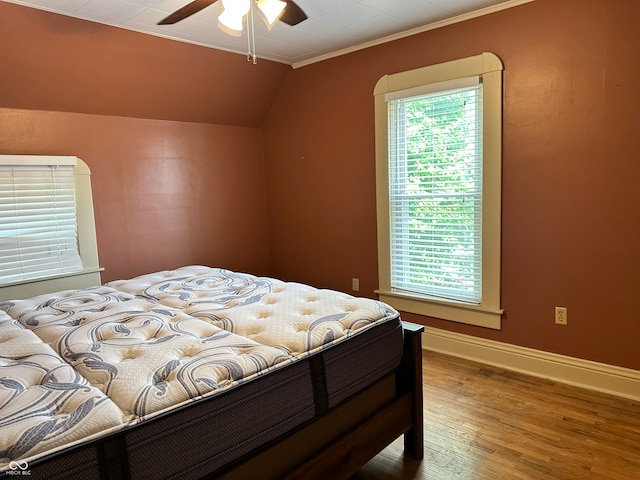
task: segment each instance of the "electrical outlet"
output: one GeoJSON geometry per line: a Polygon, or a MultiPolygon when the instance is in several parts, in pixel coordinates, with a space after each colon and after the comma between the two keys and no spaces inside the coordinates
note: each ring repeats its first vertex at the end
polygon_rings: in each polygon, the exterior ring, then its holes
{"type": "Polygon", "coordinates": [[[352,278],[352,290],[355,291],[359,291],[359,279],[357,278],[352,278]]]}
{"type": "Polygon", "coordinates": [[[563,307],[557,306],[555,308],[555,323],[558,324],[563,325],[567,325],[568,321],[568,318],[567,307],[563,307]]]}

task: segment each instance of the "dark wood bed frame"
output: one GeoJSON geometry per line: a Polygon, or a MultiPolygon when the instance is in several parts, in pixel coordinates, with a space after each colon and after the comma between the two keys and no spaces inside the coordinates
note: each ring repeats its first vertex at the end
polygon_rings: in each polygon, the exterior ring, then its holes
{"type": "Polygon", "coordinates": [[[376,397],[376,387],[384,390],[384,386],[375,386],[365,391],[320,419],[263,450],[244,459],[230,470],[213,474],[209,478],[231,480],[251,478],[299,480],[335,480],[348,478],[378,453],[403,434],[405,453],[417,459],[423,459],[423,426],[422,351],[421,336],[424,326],[403,322],[404,348],[401,366],[389,380],[394,383],[394,396],[383,402],[369,401],[369,397],[376,397]],[[361,412],[355,423],[346,419],[354,419],[354,412],[361,412]],[[306,446],[298,452],[301,445],[306,446]]]}

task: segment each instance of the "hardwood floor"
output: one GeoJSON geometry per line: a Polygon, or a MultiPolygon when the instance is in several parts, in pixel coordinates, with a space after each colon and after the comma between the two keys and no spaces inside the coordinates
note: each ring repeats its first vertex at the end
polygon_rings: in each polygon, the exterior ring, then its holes
{"type": "Polygon", "coordinates": [[[640,402],[603,394],[432,352],[425,352],[423,357],[425,448],[425,457],[421,462],[404,455],[402,439],[398,439],[363,467],[351,480],[422,479],[439,480],[567,479],[622,480],[640,479],[640,402]]]}

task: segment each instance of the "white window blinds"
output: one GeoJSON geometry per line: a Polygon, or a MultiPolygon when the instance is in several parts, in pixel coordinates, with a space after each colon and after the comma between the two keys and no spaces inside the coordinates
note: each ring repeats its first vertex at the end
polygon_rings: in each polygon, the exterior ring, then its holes
{"type": "Polygon", "coordinates": [[[390,277],[392,290],[476,304],[480,304],[482,299],[482,86],[476,77],[468,86],[448,88],[403,98],[388,98],[389,195],[390,221],[390,277]]]}
{"type": "Polygon", "coordinates": [[[83,269],[78,249],[78,242],[74,185],[73,165],[63,165],[57,166],[24,164],[26,165],[0,165],[0,285],[24,280],[48,277],[80,271],[83,269]]]}

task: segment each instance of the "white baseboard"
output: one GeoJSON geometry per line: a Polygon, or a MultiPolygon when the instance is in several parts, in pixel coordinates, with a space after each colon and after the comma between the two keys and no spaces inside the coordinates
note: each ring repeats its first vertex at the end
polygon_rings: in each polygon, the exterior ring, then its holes
{"type": "Polygon", "coordinates": [[[519,372],[634,400],[640,400],[640,371],[566,356],[480,338],[429,327],[425,327],[422,339],[424,349],[438,352],[519,372]]]}

